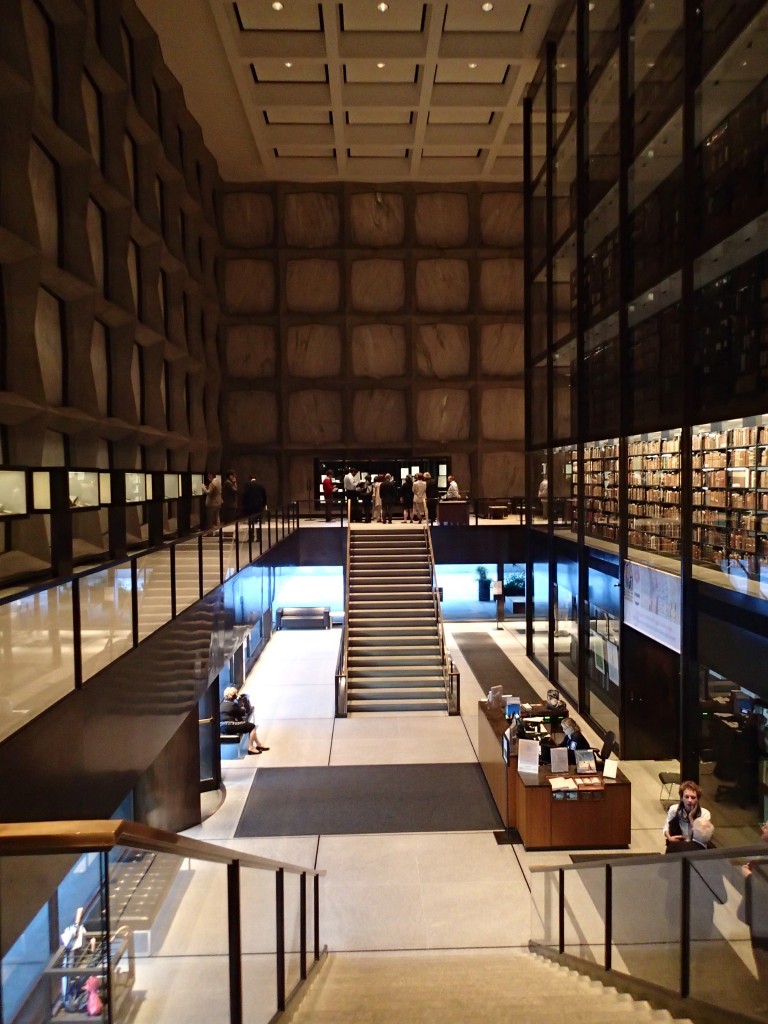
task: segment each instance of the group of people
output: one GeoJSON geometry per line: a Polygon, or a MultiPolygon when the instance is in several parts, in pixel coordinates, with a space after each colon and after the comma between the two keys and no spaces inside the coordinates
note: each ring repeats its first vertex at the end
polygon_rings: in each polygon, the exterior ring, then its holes
{"type": "Polygon", "coordinates": [[[207,473],[203,489],[205,497],[205,528],[210,531],[216,529],[221,525],[235,521],[240,514],[250,517],[261,516],[267,507],[267,496],[265,488],[252,473],[242,493],[242,511],[240,505],[240,495],[236,472],[231,469],[226,475],[222,483],[221,475],[211,472],[207,473]]]}
{"type": "MultiPolygon", "coordinates": [[[[397,521],[433,524],[436,520],[439,495],[437,480],[428,472],[406,475],[399,485],[390,473],[377,474],[373,479],[369,473],[361,477],[355,468],[350,467],[344,477],[343,483],[344,499],[351,503],[351,521],[389,523],[397,521]]],[[[327,520],[331,520],[334,489],[333,477],[327,472],[322,483],[327,520]]],[[[460,496],[457,481],[449,475],[445,500],[458,500],[460,496]]]]}

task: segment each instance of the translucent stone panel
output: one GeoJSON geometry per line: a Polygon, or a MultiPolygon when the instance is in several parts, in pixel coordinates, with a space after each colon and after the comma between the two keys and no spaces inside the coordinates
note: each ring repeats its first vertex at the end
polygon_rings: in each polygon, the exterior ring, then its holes
{"type": "Polygon", "coordinates": [[[405,274],[403,262],[399,260],[373,259],[371,260],[356,260],[352,263],[351,276],[351,303],[354,310],[363,313],[392,313],[402,309],[405,301],[405,274]]]}
{"type": "Polygon", "coordinates": [[[418,309],[423,312],[461,313],[467,311],[469,304],[470,288],[469,267],[467,261],[454,259],[419,260],[416,269],[416,304],[418,309]]]}
{"type": "Polygon", "coordinates": [[[351,237],[355,244],[363,246],[377,247],[402,245],[405,234],[405,216],[403,198],[400,194],[376,191],[371,193],[359,193],[351,196],[349,206],[349,216],[351,237]]]}
{"type": "Polygon", "coordinates": [[[130,135],[126,134],[124,138],[123,147],[124,158],[127,172],[130,189],[130,196],[135,199],[136,191],[136,148],[133,140],[130,135]]]}
{"type": "Polygon", "coordinates": [[[314,389],[296,392],[290,396],[288,404],[288,429],[290,440],[295,443],[310,444],[321,444],[341,441],[342,430],[341,407],[341,397],[338,392],[314,389]]]}
{"type": "Polygon", "coordinates": [[[523,196],[521,192],[495,192],[482,195],[480,203],[480,221],[481,237],[484,244],[494,246],[514,247],[523,245],[524,237],[523,208],[523,196]]]}
{"type": "Polygon", "coordinates": [[[454,440],[465,440],[469,437],[470,425],[470,399],[469,392],[459,389],[434,389],[420,392],[417,399],[417,435],[420,440],[446,442],[454,440]]]}
{"type": "Polygon", "coordinates": [[[285,288],[287,309],[292,312],[307,313],[330,313],[338,310],[341,296],[341,280],[339,264],[333,260],[310,259],[308,260],[291,260],[287,262],[285,288]]]}
{"type": "Polygon", "coordinates": [[[131,291],[135,310],[138,311],[139,295],[139,286],[138,282],[139,268],[139,258],[138,247],[132,239],[128,244],[127,259],[127,268],[131,291]]]}
{"type": "Polygon", "coordinates": [[[484,454],[481,458],[481,468],[480,472],[482,493],[486,495],[523,495],[525,491],[525,455],[521,452],[497,452],[484,454]]]}
{"type": "Polygon", "coordinates": [[[353,400],[352,418],[353,422],[353,434],[356,441],[375,443],[398,442],[405,439],[407,422],[406,413],[406,396],[404,392],[389,389],[359,391],[355,393],[353,400]]]}
{"type": "Polygon", "coordinates": [[[58,258],[59,219],[56,166],[42,148],[33,142],[30,147],[29,158],[29,176],[41,250],[50,260],[56,262],[58,258]]]}
{"type": "Polygon", "coordinates": [[[273,328],[251,324],[229,326],[226,330],[225,339],[225,356],[227,371],[230,376],[254,379],[274,376],[276,362],[275,341],[273,328]]]}
{"type": "Polygon", "coordinates": [[[416,349],[417,370],[422,376],[444,378],[463,376],[468,375],[470,362],[470,343],[468,326],[461,324],[432,324],[419,326],[418,331],[416,349]]]}
{"type": "Polygon", "coordinates": [[[222,411],[229,438],[233,443],[252,444],[272,443],[277,439],[278,427],[277,397],[271,392],[263,391],[238,391],[229,393],[222,411]]]}
{"type": "Polygon", "coordinates": [[[415,214],[415,229],[417,242],[421,245],[445,248],[456,248],[467,244],[469,229],[469,212],[467,195],[460,193],[435,193],[418,195],[416,199],[415,214]]]}
{"type": "Polygon", "coordinates": [[[227,308],[234,314],[265,314],[273,311],[275,303],[275,276],[273,262],[266,260],[240,259],[231,259],[224,262],[224,297],[227,308]]]}
{"type": "Polygon", "coordinates": [[[483,393],[481,400],[481,433],[484,438],[490,440],[524,440],[524,390],[520,388],[494,388],[483,393]]]}
{"type": "Polygon", "coordinates": [[[63,361],[60,310],[60,303],[50,292],[39,288],[35,316],[35,339],[45,398],[50,405],[63,405],[63,361]]]}
{"type": "Polygon", "coordinates": [[[405,330],[401,325],[383,324],[356,325],[352,330],[352,369],[355,376],[379,379],[389,377],[402,376],[406,370],[405,330]]]}
{"type": "Polygon", "coordinates": [[[244,248],[257,248],[271,245],[274,237],[274,211],[272,197],[268,194],[249,192],[224,193],[221,197],[221,217],[224,243],[229,246],[244,248]]]}
{"type": "Polygon", "coordinates": [[[313,377],[337,376],[341,371],[341,361],[342,357],[340,333],[336,326],[319,324],[307,324],[287,328],[286,362],[289,373],[294,376],[313,377]]]}
{"type": "Polygon", "coordinates": [[[481,329],[480,349],[481,373],[487,376],[510,376],[521,374],[524,368],[524,332],[522,324],[512,323],[485,324],[481,329]]]}
{"type": "Polygon", "coordinates": [[[53,114],[53,105],[54,88],[50,28],[40,8],[33,0],[23,0],[22,9],[30,61],[36,94],[44,108],[49,114],[53,114]]]}
{"type": "Polygon", "coordinates": [[[524,272],[522,259],[501,258],[480,261],[480,302],[483,309],[490,312],[517,310],[522,311],[524,295],[524,272]]]}
{"type": "Polygon", "coordinates": [[[329,247],[339,243],[340,216],[338,195],[330,193],[301,192],[288,194],[285,198],[283,221],[286,243],[290,246],[312,248],[329,247]]]}
{"type": "Polygon", "coordinates": [[[94,321],[91,338],[91,344],[90,359],[96,395],[96,399],[99,413],[103,416],[109,415],[109,387],[106,331],[103,325],[98,321],[94,321]]]}

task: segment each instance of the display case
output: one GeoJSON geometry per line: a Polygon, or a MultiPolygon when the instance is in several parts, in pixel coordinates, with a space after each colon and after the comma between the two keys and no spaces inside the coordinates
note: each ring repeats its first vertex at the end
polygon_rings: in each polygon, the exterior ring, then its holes
{"type": "Polygon", "coordinates": [[[125,477],[125,501],[130,504],[145,502],[148,498],[147,489],[148,483],[146,475],[142,472],[126,472],[125,477]]]}
{"type": "Polygon", "coordinates": [[[619,443],[617,437],[585,446],[584,453],[584,491],[583,502],[585,522],[585,532],[588,536],[614,542],[618,542],[619,518],[619,443]]]}
{"type": "Polygon", "coordinates": [[[67,475],[68,485],[69,506],[71,510],[89,508],[96,508],[100,505],[99,488],[99,471],[75,470],[70,470],[67,475]]]}
{"type": "Polygon", "coordinates": [[[204,490],[205,478],[203,474],[193,473],[191,476],[191,493],[193,497],[200,497],[205,493],[204,490]]]}
{"type": "Polygon", "coordinates": [[[680,430],[632,436],[628,439],[627,452],[628,519],[628,546],[634,548],[677,556],[680,549],[680,509],[681,491],[680,430]]]}
{"type": "Polygon", "coordinates": [[[28,509],[27,502],[27,495],[26,472],[22,470],[0,470],[0,517],[4,518],[8,517],[26,515],[28,509]]]}
{"type": "Polygon", "coordinates": [[[181,479],[178,473],[163,473],[163,496],[165,500],[179,499],[181,492],[181,479]]]}

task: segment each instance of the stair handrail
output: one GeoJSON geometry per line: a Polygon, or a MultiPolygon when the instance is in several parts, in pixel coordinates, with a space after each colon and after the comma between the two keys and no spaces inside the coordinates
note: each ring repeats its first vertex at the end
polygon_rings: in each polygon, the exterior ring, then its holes
{"type": "Polygon", "coordinates": [[[433,603],[437,625],[443,682],[449,709],[449,714],[457,716],[460,712],[460,681],[458,672],[452,658],[448,652],[445,637],[445,632],[436,574],[436,567],[430,525],[425,522],[424,527],[426,538],[432,585],[432,591],[433,603]]]}
{"type": "MultiPolygon", "coordinates": [[[[692,974],[697,962],[691,954],[691,945],[694,940],[693,907],[702,908],[702,899],[710,899],[723,908],[731,901],[735,917],[752,937],[750,891],[743,865],[748,863],[753,873],[768,864],[765,844],[679,852],[671,856],[664,853],[610,856],[581,863],[530,866],[532,922],[539,919],[542,937],[529,940],[529,950],[591,977],[650,1001],[652,1005],[683,1008],[683,1014],[697,1020],[698,1009],[709,1019],[708,1012],[716,1009],[720,1015],[733,1010],[736,1019],[744,1019],[734,1006],[711,1002],[692,982],[692,974]],[[635,976],[625,962],[620,968],[613,966],[612,957],[616,933],[626,928],[631,916],[636,927],[637,902],[632,898],[630,908],[619,898],[619,911],[615,912],[614,890],[617,871],[667,866],[680,864],[679,905],[680,930],[676,948],[679,965],[678,985],[658,981],[650,982],[641,974],[635,976]],[[567,942],[567,929],[575,926],[566,898],[566,878],[575,871],[577,883],[582,881],[579,872],[590,871],[590,889],[595,906],[602,915],[602,937],[596,929],[590,932],[589,951],[582,954],[583,935],[567,942]],[[728,864],[733,898],[718,895],[698,868],[714,863],[728,864]],[[700,890],[694,899],[690,883],[695,874],[711,895],[705,898],[700,890]],[[602,873],[604,887],[601,901],[597,881],[602,873]],[[536,893],[546,911],[542,914],[536,900],[536,893]],[[602,944],[603,957],[594,955],[602,944]],[[543,882],[536,881],[543,874],[543,882]]],[[[674,943],[667,934],[657,941],[665,947],[665,958],[675,957],[674,943]]],[[[659,876],[656,883],[673,892],[669,880],[659,876]]],[[[724,933],[722,942],[729,944],[735,940],[724,933]]],[[[671,919],[675,909],[670,905],[665,917],[671,919]]],[[[643,944],[650,947],[654,942],[644,935],[643,944]]],[[[646,885],[650,876],[646,873],[643,878],[646,885]]]]}
{"type": "Polygon", "coordinates": [[[344,571],[344,611],[339,653],[335,676],[335,699],[336,717],[347,717],[348,684],[349,598],[350,586],[351,530],[351,522],[348,518],[344,571]]]}
{"type": "MultiPolygon", "coordinates": [[[[101,859],[100,873],[103,880],[99,898],[105,902],[106,910],[102,918],[106,932],[105,952],[100,954],[107,981],[101,989],[105,1019],[114,1020],[121,996],[112,989],[113,963],[114,950],[119,937],[124,949],[132,949],[126,925],[110,917],[112,872],[110,854],[117,848],[138,853],[163,853],[179,858],[217,863],[226,867],[226,904],[228,920],[228,959],[227,988],[220,993],[222,1005],[229,1005],[228,1024],[244,1024],[244,955],[241,942],[242,922],[248,911],[244,905],[241,881],[241,868],[272,871],[275,879],[275,920],[276,1010],[279,1015],[306,984],[313,971],[327,954],[327,946],[320,945],[320,878],[326,875],[326,870],[263,857],[125,820],[99,819],[0,824],[0,857],[98,854],[101,859]],[[288,988],[285,874],[298,875],[299,893],[299,978],[289,992],[288,988]],[[308,912],[307,878],[312,878],[313,899],[311,916],[308,912]]],[[[4,904],[13,900],[12,893],[4,894],[4,904]]],[[[44,903],[51,894],[46,891],[41,897],[44,903]]]]}

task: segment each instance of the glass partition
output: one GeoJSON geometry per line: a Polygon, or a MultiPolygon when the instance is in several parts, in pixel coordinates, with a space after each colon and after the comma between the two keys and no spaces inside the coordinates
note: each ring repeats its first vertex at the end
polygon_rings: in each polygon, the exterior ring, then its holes
{"type": "Polygon", "coordinates": [[[620,691],[620,673],[619,656],[620,634],[619,612],[620,602],[618,557],[590,552],[590,559],[588,571],[588,618],[589,622],[587,675],[589,710],[590,715],[604,731],[612,731],[619,737],[620,691]]]}
{"type": "Polygon", "coordinates": [[[172,614],[171,591],[170,549],[165,548],[136,558],[136,570],[138,605],[138,636],[140,642],[171,620],[172,614]]]}
{"type": "Polygon", "coordinates": [[[59,586],[21,597],[0,606],[0,738],[7,737],[74,688],[74,666],[72,584],[68,582],[59,586]]]}
{"type": "Polygon", "coordinates": [[[604,963],[606,905],[605,867],[594,867],[564,874],[564,952],[600,964],[604,963]]]}
{"type": "Polygon", "coordinates": [[[175,586],[176,614],[180,614],[200,598],[199,561],[199,542],[197,537],[175,544],[175,586]]]}
{"type": "Polygon", "coordinates": [[[80,636],[83,680],[89,679],[132,647],[133,641],[132,618],[132,573],[129,565],[121,567],[117,566],[87,574],[79,579],[80,609],[80,636]]]}
{"type": "Polygon", "coordinates": [[[572,543],[558,539],[555,541],[556,575],[555,637],[555,680],[575,703],[578,698],[578,604],[579,600],[577,547],[572,543]]]}

